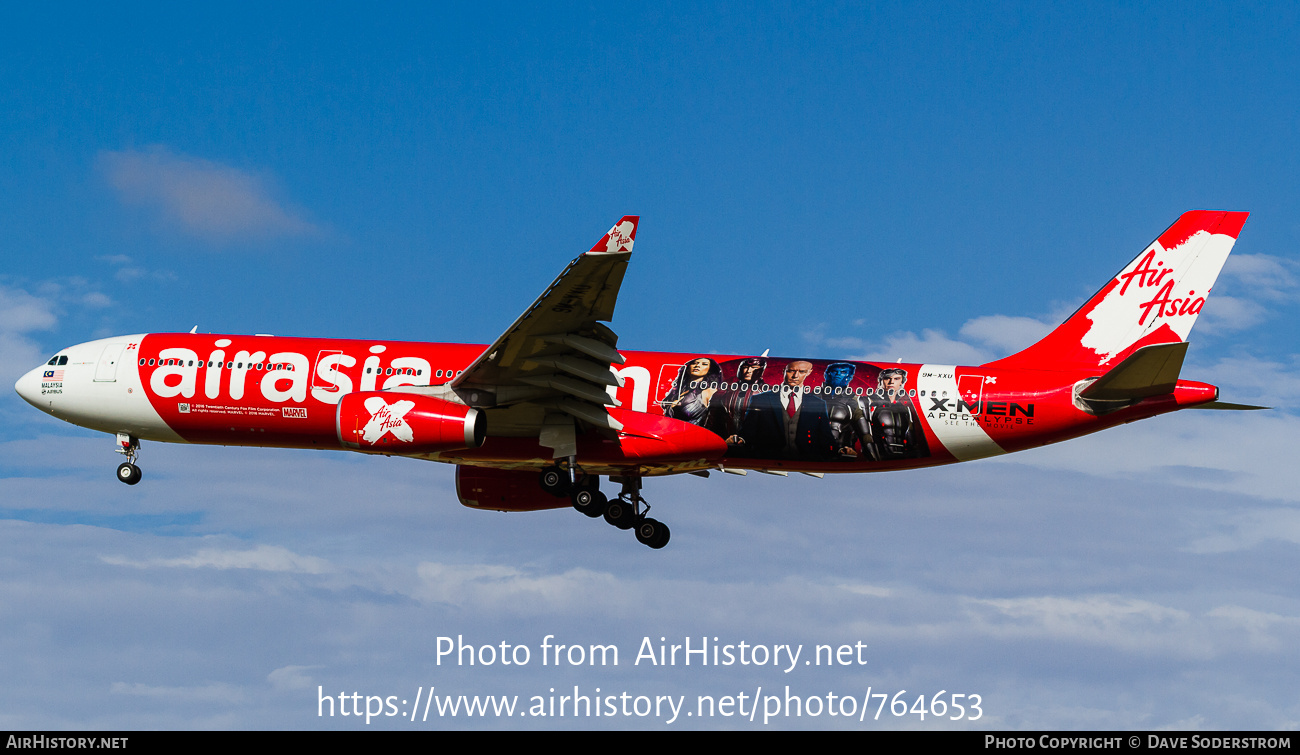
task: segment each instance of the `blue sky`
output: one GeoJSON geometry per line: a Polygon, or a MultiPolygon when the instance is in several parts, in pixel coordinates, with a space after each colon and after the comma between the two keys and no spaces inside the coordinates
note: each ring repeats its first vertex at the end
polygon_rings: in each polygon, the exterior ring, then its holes
{"type": "MultiPolygon", "coordinates": [[[[1294,5],[1089,6],[657,7],[488,5],[376,9],[278,4],[198,12],[161,5],[108,10],[8,8],[0,31],[0,376],[11,381],[61,346],[112,334],[172,330],[484,342],[496,337],[563,266],[625,213],[643,216],[614,325],[624,347],[973,363],[1014,352],[1062,319],[1183,211],[1210,207],[1253,213],[1193,336],[1184,376],[1222,385],[1225,399],[1274,405],[1268,414],[1182,413],[1041,450],[942,469],[818,480],[765,477],[655,480],[646,495],[673,528],[673,544],[658,554],[569,511],[507,516],[468,511],[456,504],[450,468],[417,462],[288,451],[146,445],[140,487],[114,484],[110,439],[43,417],[11,393],[0,398],[8,435],[0,468],[0,704],[3,727],[365,727],[352,719],[316,717],[317,689],[410,697],[421,684],[454,693],[534,695],[562,685],[688,696],[791,685],[806,694],[957,690],[981,694],[986,718],[973,724],[903,718],[866,724],[825,717],[777,718],[768,727],[1293,728],[1300,722],[1292,648],[1300,636],[1294,564],[1300,533],[1295,467],[1296,406],[1300,70],[1294,5]],[[869,665],[850,669],[652,669],[627,665],[644,635],[773,643],[869,643],[869,665]],[[614,642],[629,657],[619,669],[451,669],[434,662],[437,635],[536,645],[546,633],[573,642],[614,642]]],[[[760,722],[637,718],[442,720],[436,726],[762,727],[760,722]]],[[[372,727],[436,727],[378,719],[372,727]]]]}

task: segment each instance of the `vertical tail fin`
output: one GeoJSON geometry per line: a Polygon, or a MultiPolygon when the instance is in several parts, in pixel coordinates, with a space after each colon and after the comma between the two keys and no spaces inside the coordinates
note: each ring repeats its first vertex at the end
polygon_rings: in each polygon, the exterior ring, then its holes
{"type": "Polygon", "coordinates": [[[985,365],[990,367],[1032,369],[1105,369],[1117,364],[1139,348],[1154,344],[1185,342],[1246,219],[1247,212],[1193,211],[1185,213],[1066,321],[1041,340],[1019,353],[985,365]]]}

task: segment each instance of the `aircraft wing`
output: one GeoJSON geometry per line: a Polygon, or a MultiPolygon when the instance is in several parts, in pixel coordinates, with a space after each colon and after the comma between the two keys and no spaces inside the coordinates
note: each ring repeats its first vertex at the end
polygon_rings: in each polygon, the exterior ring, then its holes
{"type": "Polygon", "coordinates": [[[602,322],[613,318],[616,299],[630,257],[639,216],[625,216],[590,250],[572,261],[525,312],[451,383],[459,395],[477,395],[470,403],[498,408],[527,402],[546,410],[562,412],[599,426],[618,429],[617,424],[603,408],[615,403],[605,388],[620,384],[609,368],[625,361],[616,349],[617,335],[602,322]]]}

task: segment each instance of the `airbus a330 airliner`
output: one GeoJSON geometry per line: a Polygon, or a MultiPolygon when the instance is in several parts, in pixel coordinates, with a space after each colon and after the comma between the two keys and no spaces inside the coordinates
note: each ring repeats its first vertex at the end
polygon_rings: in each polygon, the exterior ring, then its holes
{"type": "Polygon", "coordinates": [[[66,348],[16,382],[22,398],[56,418],[116,435],[120,481],[138,484],[140,441],[333,449],[455,463],[458,497],[465,506],[508,512],[571,507],[634,533],[640,542],[659,549],[669,541],[669,527],[650,517],[641,490],[644,477],[713,471],[811,474],[891,470],[974,460],[1051,443],[1184,408],[1256,409],[1221,402],[1213,385],[1179,379],[1188,335],[1246,219],[1245,212],[1194,211],[1184,214],[1057,329],[1019,353],[975,367],[945,365],[620,350],[609,323],[637,233],[638,216],[625,216],[590,250],[572,261],[530,307],[491,345],[173,333],[142,334],[97,340],[66,348]],[[601,475],[622,487],[612,501],[599,491],[601,475]]]}

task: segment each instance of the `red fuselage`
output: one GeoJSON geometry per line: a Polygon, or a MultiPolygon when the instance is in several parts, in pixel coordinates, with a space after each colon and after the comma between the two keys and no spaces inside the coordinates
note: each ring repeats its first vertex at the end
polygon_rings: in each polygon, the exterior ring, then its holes
{"type": "MultiPolygon", "coordinates": [[[[579,463],[610,474],[637,466],[644,475],[711,467],[820,472],[858,472],[926,466],[1002,454],[1077,436],[1216,399],[1214,386],[1180,380],[1174,393],[1145,399],[1099,416],[1080,407],[1074,397],[1077,382],[1098,376],[1099,371],[1017,370],[922,364],[882,364],[833,360],[625,351],[626,364],[615,369],[624,385],[609,389],[623,411],[657,416],[681,414],[682,422],[709,430],[726,445],[720,455],[690,459],[665,446],[661,456],[601,453],[599,437],[580,444],[579,463]],[[784,392],[788,405],[774,411],[787,413],[790,392],[803,392],[798,412],[811,415],[805,438],[773,437],[760,444],[761,425],[742,416],[756,413],[761,400],[774,406],[784,392]],[[760,374],[751,366],[741,375],[745,360],[764,362],[760,374]],[[831,426],[818,446],[816,422],[831,426]],[[855,406],[861,415],[842,409],[836,423],[835,404],[855,406]],[[694,373],[684,367],[697,360],[711,362],[694,373]],[[694,416],[682,414],[693,400],[694,416]],[[672,395],[680,378],[682,395],[672,395]]],[[[151,334],[126,342],[115,383],[138,385],[149,408],[173,434],[139,434],[142,438],[212,444],[341,449],[336,413],[341,396],[356,391],[378,391],[447,384],[485,349],[482,345],[187,334],[151,334]]],[[[551,463],[551,452],[532,437],[512,437],[508,427],[494,426],[489,405],[486,443],[477,448],[418,455],[444,461],[477,465],[541,468],[551,463]]],[[[477,397],[465,395],[466,404],[475,405],[477,397]]],[[[624,444],[637,433],[624,431],[624,444]]]]}

